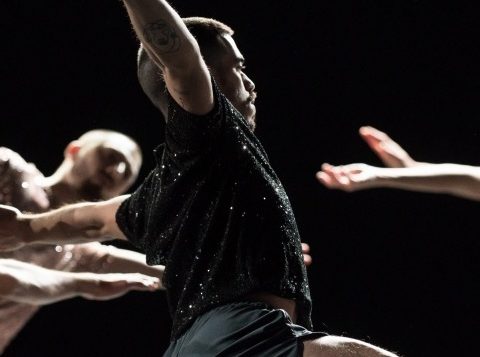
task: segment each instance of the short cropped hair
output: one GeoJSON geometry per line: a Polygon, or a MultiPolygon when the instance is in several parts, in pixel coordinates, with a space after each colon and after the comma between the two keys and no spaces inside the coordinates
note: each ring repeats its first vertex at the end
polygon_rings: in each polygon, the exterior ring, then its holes
{"type": "MultiPolygon", "coordinates": [[[[127,135],[113,130],[107,129],[93,129],[82,134],[77,140],[83,148],[91,147],[95,147],[101,145],[105,143],[117,143],[118,141],[117,147],[121,142],[125,147],[125,140],[127,140],[131,145],[132,158],[135,160],[134,168],[131,168],[134,170],[134,174],[137,174],[142,162],[142,153],[141,149],[139,145],[134,139],[127,135]]],[[[118,150],[125,149],[124,147],[118,147],[118,150]]]]}
{"type": "Polygon", "coordinates": [[[233,36],[234,32],[229,26],[217,20],[211,18],[195,17],[191,17],[187,18],[183,18],[183,20],[190,32],[195,38],[199,45],[200,51],[208,67],[215,65],[215,61],[222,55],[225,48],[223,42],[219,40],[220,36],[225,35],[233,36]]]}

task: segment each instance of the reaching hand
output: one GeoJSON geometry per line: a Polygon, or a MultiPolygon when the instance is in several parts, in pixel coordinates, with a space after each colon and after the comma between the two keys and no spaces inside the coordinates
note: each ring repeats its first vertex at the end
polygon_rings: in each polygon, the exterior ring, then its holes
{"type": "Polygon", "coordinates": [[[20,211],[15,208],[10,206],[0,205],[0,251],[13,250],[20,248],[25,244],[23,240],[21,234],[22,226],[17,218],[20,213],[20,211]]]}
{"type": "Polygon", "coordinates": [[[152,291],[160,289],[160,282],[158,278],[136,273],[126,274],[98,274],[84,273],[80,285],[80,295],[86,299],[97,300],[107,300],[119,297],[132,290],[147,291],[152,291]]]}
{"type": "Polygon", "coordinates": [[[350,192],[362,189],[371,188],[374,186],[375,180],[378,176],[377,172],[379,168],[364,164],[353,164],[342,166],[333,166],[326,163],[322,165],[322,170],[316,173],[316,177],[322,184],[331,189],[338,189],[350,192]]]}
{"type": "Polygon", "coordinates": [[[369,126],[365,126],[360,128],[359,132],[362,138],[382,161],[385,165],[385,166],[394,168],[415,166],[416,163],[404,149],[399,144],[394,141],[385,133],[369,126]]]}
{"type": "Polygon", "coordinates": [[[136,273],[132,274],[104,274],[69,272],[47,269],[32,264],[10,259],[0,259],[0,296],[8,300],[33,305],[44,305],[80,296],[91,300],[106,300],[118,297],[132,290],[139,290],[152,291],[160,288],[160,282],[158,278],[136,273]]]}

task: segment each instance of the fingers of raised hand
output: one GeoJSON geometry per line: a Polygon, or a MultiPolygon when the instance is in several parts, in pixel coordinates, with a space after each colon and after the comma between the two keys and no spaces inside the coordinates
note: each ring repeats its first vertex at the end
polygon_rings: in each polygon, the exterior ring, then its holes
{"type": "Polygon", "coordinates": [[[369,126],[364,126],[359,129],[359,130],[360,135],[365,139],[374,142],[379,142],[384,141],[391,140],[389,136],[385,133],[373,127],[369,126]]]}
{"type": "Polygon", "coordinates": [[[367,165],[363,164],[352,164],[341,166],[333,166],[329,164],[322,164],[322,171],[317,172],[316,176],[318,180],[328,188],[339,189],[346,191],[351,191],[358,188],[358,186],[364,179],[364,172],[366,171],[367,165]]]}
{"type": "Polygon", "coordinates": [[[306,266],[307,266],[311,265],[312,261],[312,258],[310,254],[310,247],[307,243],[303,243],[302,241],[301,245],[303,257],[304,262],[306,266]]]}

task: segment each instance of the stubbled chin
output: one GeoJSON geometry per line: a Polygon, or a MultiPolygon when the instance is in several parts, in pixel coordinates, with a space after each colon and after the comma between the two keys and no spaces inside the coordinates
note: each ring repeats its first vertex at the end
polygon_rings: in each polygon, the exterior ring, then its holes
{"type": "Polygon", "coordinates": [[[256,108],[254,104],[250,103],[247,106],[246,110],[247,114],[246,116],[247,120],[247,122],[251,130],[254,131],[256,127],[256,108]]]}
{"type": "Polygon", "coordinates": [[[252,117],[247,120],[247,121],[249,128],[253,131],[255,130],[256,126],[256,122],[255,117],[252,117]]]}

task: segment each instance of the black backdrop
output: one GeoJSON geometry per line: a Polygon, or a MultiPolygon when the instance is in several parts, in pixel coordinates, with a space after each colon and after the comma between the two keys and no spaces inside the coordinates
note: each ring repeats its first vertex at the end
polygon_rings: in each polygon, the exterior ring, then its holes
{"type": "MultiPolygon", "coordinates": [[[[353,194],[327,190],[316,182],[313,175],[323,161],[335,164],[362,162],[379,165],[378,161],[358,136],[357,129],[367,123],[387,132],[420,161],[479,164],[479,50],[477,30],[479,13],[471,3],[426,1],[252,1],[231,2],[214,0],[174,2],[182,16],[211,16],[230,24],[237,32],[235,39],[247,59],[247,72],[257,85],[258,134],[289,194],[304,242],[310,243],[315,263],[309,270],[314,306],[313,318],[317,329],[362,339],[409,356],[475,356],[478,327],[478,215],[480,204],[447,196],[384,190],[365,191],[353,194]]],[[[137,85],[135,73],[136,40],[120,1],[0,1],[0,35],[2,47],[0,59],[1,121],[0,144],[14,149],[49,175],[59,165],[65,144],[87,130],[100,127],[125,131],[140,142],[145,154],[142,176],[153,166],[152,148],[162,140],[163,123],[137,85]]],[[[77,299],[43,308],[20,335],[4,356],[160,356],[168,342],[170,320],[163,292],[153,293],[133,293],[112,302],[93,302],[77,299]]]]}

